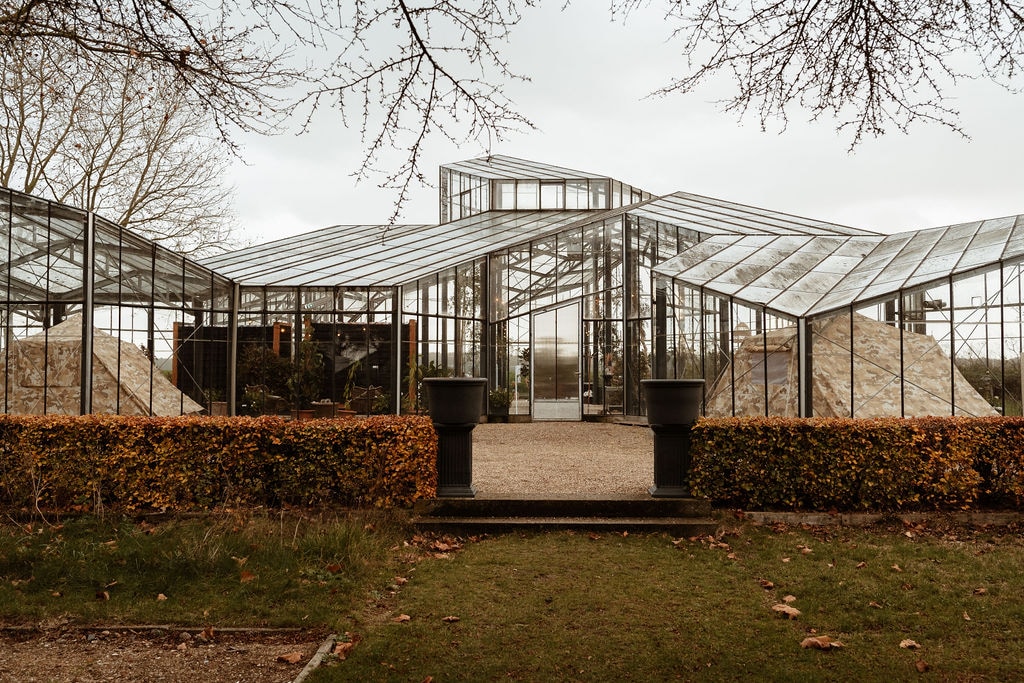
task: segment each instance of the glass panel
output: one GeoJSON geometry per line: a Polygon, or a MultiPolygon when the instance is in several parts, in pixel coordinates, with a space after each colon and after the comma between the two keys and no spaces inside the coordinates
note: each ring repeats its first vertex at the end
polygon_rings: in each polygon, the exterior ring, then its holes
{"type": "Polygon", "coordinates": [[[526,210],[535,210],[539,208],[539,183],[536,181],[523,181],[521,180],[516,183],[516,209],[521,211],[526,210]]]}
{"type": "Polygon", "coordinates": [[[493,197],[495,210],[515,210],[515,185],[514,181],[495,181],[493,197]]]}
{"type": "Polygon", "coordinates": [[[608,208],[608,182],[605,180],[590,180],[590,197],[589,208],[594,209],[604,209],[608,208]]]}
{"type": "Polygon", "coordinates": [[[580,357],[580,312],[579,303],[534,315],[534,354],[533,358],[534,394],[534,419],[579,419],[580,413],[579,369],[580,357]]]}
{"type": "Polygon", "coordinates": [[[587,181],[567,181],[565,193],[565,208],[569,210],[589,209],[589,199],[587,181]]]}
{"type": "Polygon", "coordinates": [[[540,187],[540,208],[547,210],[560,210],[565,208],[565,199],[564,194],[565,190],[563,182],[557,183],[542,183],[540,187]]]}

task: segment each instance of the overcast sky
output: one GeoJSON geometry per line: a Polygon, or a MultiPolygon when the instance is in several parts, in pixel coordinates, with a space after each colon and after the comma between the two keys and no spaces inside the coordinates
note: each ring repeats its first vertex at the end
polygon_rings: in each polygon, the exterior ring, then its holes
{"type": "MultiPolygon", "coordinates": [[[[1014,96],[987,82],[968,82],[953,88],[969,140],[938,126],[917,125],[907,136],[895,130],[880,138],[866,140],[851,154],[849,135],[836,133],[834,120],[806,123],[807,113],[795,109],[785,131],[777,124],[762,132],[755,118],[738,121],[712,101],[731,85],[724,80],[697,94],[645,99],[645,95],[683,71],[684,62],[675,46],[666,43],[667,29],[655,10],[634,15],[625,22],[612,23],[606,11],[578,1],[563,12],[547,5],[528,12],[504,52],[513,70],[530,76],[533,82],[511,85],[506,92],[539,130],[526,130],[493,147],[493,152],[607,175],[660,195],[680,190],[887,233],[1024,213],[1024,167],[1016,156],[1024,147],[1024,95],[1014,96]]],[[[395,195],[371,182],[355,183],[352,176],[362,158],[358,131],[345,130],[335,112],[325,111],[307,134],[243,138],[245,165],[237,164],[234,173],[241,238],[257,243],[334,224],[383,223],[392,214],[395,195]]],[[[456,146],[438,139],[425,149],[424,166],[435,183],[439,164],[483,155],[480,145],[456,146]]],[[[437,188],[419,187],[403,211],[402,223],[432,223],[438,220],[437,188]]]]}

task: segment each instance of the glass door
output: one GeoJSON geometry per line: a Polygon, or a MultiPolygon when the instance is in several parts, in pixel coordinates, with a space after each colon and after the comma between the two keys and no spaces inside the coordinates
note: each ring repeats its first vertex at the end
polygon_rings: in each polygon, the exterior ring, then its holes
{"type": "Polygon", "coordinates": [[[533,383],[533,420],[582,420],[582,404],[580,398],[580,344],[581,308],[578,302],[566,306],[534,314],[532,327],[533,333],[533,383]]]}

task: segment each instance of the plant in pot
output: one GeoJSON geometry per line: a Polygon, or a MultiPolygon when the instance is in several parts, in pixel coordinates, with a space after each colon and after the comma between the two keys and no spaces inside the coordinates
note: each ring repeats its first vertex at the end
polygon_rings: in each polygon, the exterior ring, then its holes
{"type": "Polygon", "coordinates": [[[323,358],[319,350],[317,342],[313,339],[311,334],[308,330],[298,348],[291,375],[288,380],[288,387],[292,396],[294,409],[298,411],[296,418],[301,419],[310,419],[312,415],[312,404],[318,397],[322,390],[323,376],[323,358]]]}
{"type": "Polygon", "coordinates": [[[498,422],[508,422],[509,409],[514,396],[508,388],[502,387],[497,387],[488,392],[488,417],[489,421],[498,422]]]}

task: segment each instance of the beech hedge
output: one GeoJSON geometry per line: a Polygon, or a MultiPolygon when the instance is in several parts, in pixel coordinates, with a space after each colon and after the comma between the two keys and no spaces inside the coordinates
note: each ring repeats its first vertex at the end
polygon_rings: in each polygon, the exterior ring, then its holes
{"type": "Polygon", "coordinates": [[[355,420],[318,420],[294,423],[273,417],[223,417],[140,418],[98,415],[77,417],[1,415],[0,420],[0,503],[17,508],[32,507],[54,510],[90,510],[104,505],[124,509],[204,510],[219,506],[341,505],[382,507],[411,505],[414,500],[435,496],[437,439],[429,418],[414,416],[377,416],[355,420]]]}
{"type": "Polygon", "coordinates": [[[833,419],[753,418],[700,419],[693,428],[691,485],[696,495],[706,496],[718,505],[751,509],[882,511],[937,509],[960,510],[980,506],[1018,506],[1024,498],[1024,418],[988,418],[931,417],[925,418],[833,419]]]}

